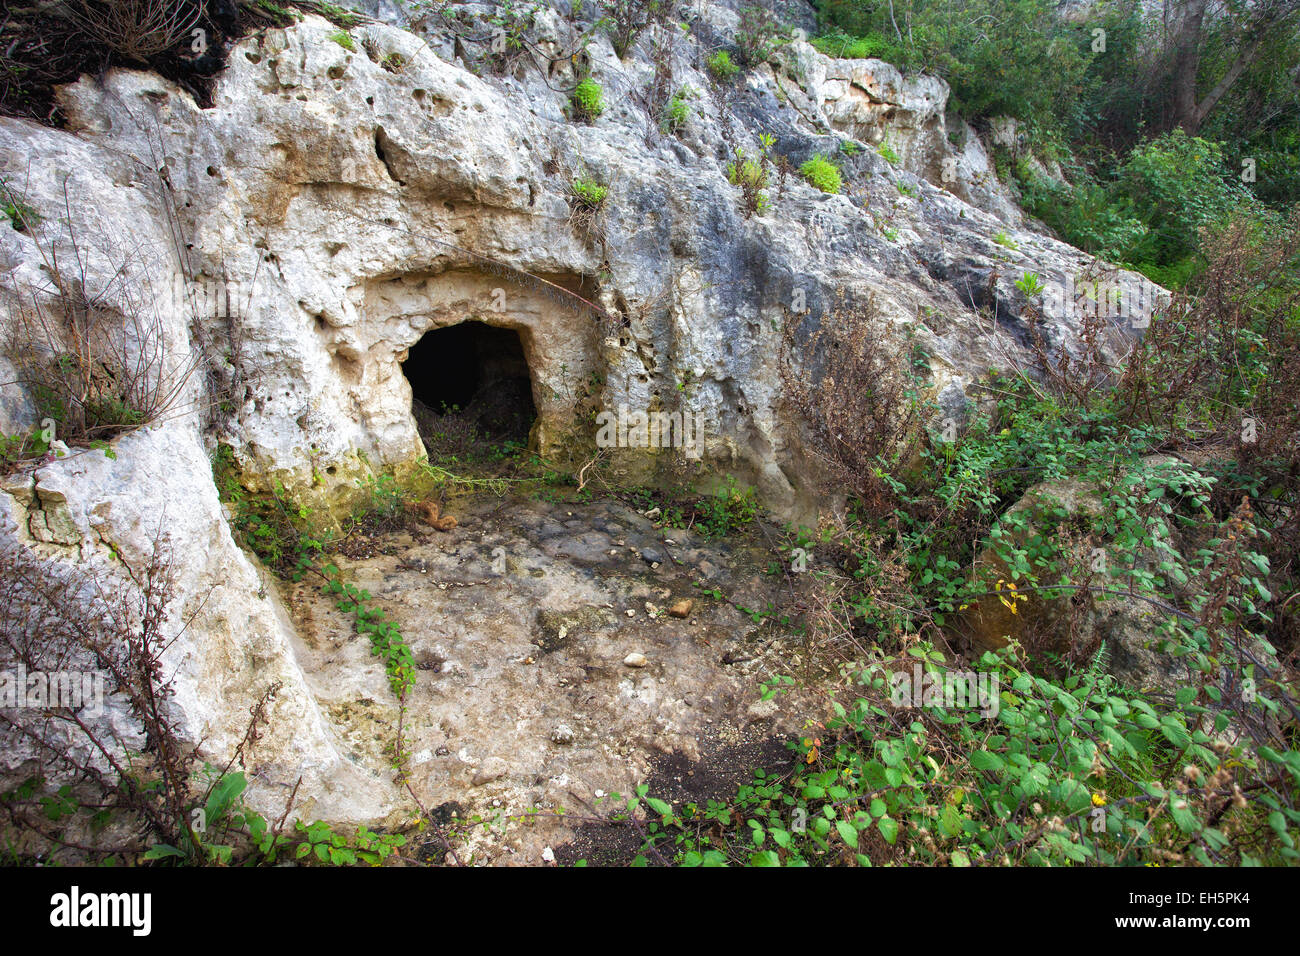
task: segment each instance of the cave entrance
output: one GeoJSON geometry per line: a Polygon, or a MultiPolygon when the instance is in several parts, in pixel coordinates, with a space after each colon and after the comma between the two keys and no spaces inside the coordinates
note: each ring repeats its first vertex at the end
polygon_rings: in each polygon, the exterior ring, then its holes
{"type": "Polygon", "coordinates": [[[475,320],[429,331],[412,347],[401,367],[412,388],[414,413],[418,430],[431,459],[472,456],[474,451],[511,442],[525,445],[536,416],[530,372],[520,335],[516,330],[494,327],[475,320]]]}

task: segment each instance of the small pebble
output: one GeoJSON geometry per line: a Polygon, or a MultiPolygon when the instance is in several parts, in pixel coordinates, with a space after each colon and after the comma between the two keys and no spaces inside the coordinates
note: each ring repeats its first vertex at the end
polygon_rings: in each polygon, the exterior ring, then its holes
{"type": "Polygon", "coordinates": [[[575,739],[575,732],[567,725],[559,725],[551,733],[551,741],[558,745],[568,745],[573,743],[575,739]]]}
{"type": "Polygon", "coordinates": [[[648,660],[645,655],[639,652],[634,652],[627,655],[623,662],[625,666],[636,668],[643,668],[648,665],[648,660]]]}

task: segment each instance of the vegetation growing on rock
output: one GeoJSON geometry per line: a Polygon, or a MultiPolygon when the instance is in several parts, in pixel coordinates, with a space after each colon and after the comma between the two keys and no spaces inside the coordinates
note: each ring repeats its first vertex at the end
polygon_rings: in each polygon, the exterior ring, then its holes
{"type": "Polygon", "coordinates": [[[1135,0],[1065,16],[1051,0],[824,0],[811,48],[767,7],[681,8],[656,0],[571,4],[414,4],[408,32],[323,3],[122,3],[76,2],[15,8],[0,27],[0,106],[0,185],[0,640],[0,674],[66,664],[109,675],[112,721],[82,704],[0,706],[3,844],[12,861],[172,864],[590,862],[677,865],[1294,865],[1300,862],[1300,452],[1300,223],[1293,72],[1300,7],[1169,4],[1162,26],[1135,0]],[[326,71],[355,46],[346,94],[326,71]],[[836,201],[787,184],[794,172],[836,201]]]}
{"type": "Polygon", "coordinates": [[[799,169],[800,174],[813,186],[825,193],[838,193],[842,186],[842,182],[839,168],[822,155],[818,154],[803,163],[799,169]]]}
{"type": "Polygon", "coordinates": [[[576,118],[586,122],[591,122],[603,113],[605,107],[603,90],[599,83],[589,77],[579,82],[572,92],[571,100],[576,118]]]}

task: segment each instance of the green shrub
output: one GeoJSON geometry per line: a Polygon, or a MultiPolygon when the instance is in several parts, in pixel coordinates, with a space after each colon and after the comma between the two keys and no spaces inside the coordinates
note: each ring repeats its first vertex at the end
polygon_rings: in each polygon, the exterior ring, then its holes
{"type": "Polygon", "coordinates": [[[813,186],[825,193],[837,194],[843,186],[840,172],[837,166],[821,154],[816,154],[801,165],[799,169],[800,174],[813,186]]]}
{"type": "Polygon", "coordinates": [[[877,148],[877,153],[888,162],[894,165],[898,165],[901,161],[897,153],[891,148],[887,142],[882,142],[877,148]]]}
{"type": "Polygon", "coordinates": [[[728,165],[727,172],[728,181],[741,189],[747,214],[763,213],[771,205],[765,193],[769,180],[767,153],[775,139],[769,134],[761,134],[760,139],[761,150],[755,157],[747,157],[739,147],[736,152],[736,160],[728,165]]]}
{"type": "Polygon", "coordinates": [[[1146,235],[1147,227],[1132,215],[1132,211],[1114,196],[1113,191],[1098,184],[1079,170],[1074,185],[1062,184],[1041,179],[1024,163],[1019,163],[1015,172],[1022,205],[1032,215],[1040,219],[1070,244],[1111,261],[1119,261],[1146,235]]]}
{"type": "Polygon", "coordinates": [[[388,474],[378,476],[368,475],[358,481],[358,488],[363,494],[354,508],[353,517],[356,522],[373,530],[406,525],[406,504],[411,498],[410,493],[399,485],[395,477],[388,474]]]}
{"type": "Polygon", "coordinates": [[[810,42],[819,52],[831,57],[847,59],[881,59],[892,63],[901,62],[900,49],[879,34],[873,34],[862,37],[853,37],[841,32],[837,31],[813,38],[810,42]]]}
{"type": "Polygon", "coordinates": [[[732,60],[728,50],[718,50],[707,59],[707,67],[710,74],[717,82],[723,83],[728,82],[739,72],[739,68],[732,60]]]}
{"type": "Polygon", "coordinates": [[[576,203],[580,206],[593,211],[601,206],[607,198],[608,192],[608,187],[592,179],[584,178],[575,178],[570,185],[570,193],[576,203]]]}
{"type": "Polygon", "coordinates": [[[336,4],[318,1],[311,4],[313,11],[326,18],[336,25],[346,30],[353,28],[361,23],[361,17],[354,11],[348,10],[336,4]]]}
{"type": "Polygon", "coordinates": [[[575,118],[585,122],[591,122],[604,112],[605,107],[602,88],[598,82],[590,78],[585,78],[578,83],[571,94],[571,101],[575,118]]]}
{"type": "Polygon", "coordinates": [[[675,133],[681,130],[687,123],[690,113],[689,100],[695,96],[695,91],[688,86],[680,89],[673,95],[665,107],[661,127],[665,133],[675,133]]]}
{"type": "Polygon", "coordinates": [[[1134,217],[1147,226],[1147,232],[1125,250],[1125,259],[1170,265],[1196,250],[1201,226],[1225,222],[1239,209],[1250,212],[1255,205],[1253,197],[1243,184],[1228,175],[1222,145],[1186,135],[1182,130],[1176,130],[1134,148],[1119,171],[1118,195],[1133,211],[1134,217]]]}
{"type": "Polygon", "coordinates": [[[665,0],[600,0],[605,15],[600,20],[609,36],[616,56],[622,59],[635,44],[640,36],[651,24],[665,20],[671,14],[671,5],[665,0]]]}
{"type": "Polygon", "coordinates": [[[338,30],[330,34],[329,39],[336,43],[349,52],[356,52],[357,48],[355,42],[350,34],[343,30],[338,30]]]}
{"type": "Polygon", "coordinates": [[[759,6],[750,6],[742,9],[736,34],[737,54],[742,65],[753,68],[767,62],[780,47],[789,43],[792,37],[782,31],[781,26],[770,9],[759,6]]]}

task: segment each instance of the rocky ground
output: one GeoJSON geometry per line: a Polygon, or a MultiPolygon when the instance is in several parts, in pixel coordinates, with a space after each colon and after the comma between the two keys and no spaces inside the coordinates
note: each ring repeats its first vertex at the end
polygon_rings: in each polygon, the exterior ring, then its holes
{"type": "MultiPolygon", "coordinates": [[[[551,812],[565,809],[577,819],[605,814],[609,792],[627,793],[648,779],[678,801],[720,796],[723,786],[750,781],[753,767],[788,764],[784,741],[800,731],[800,719],[815,711],[804,692],[761,700],[762,681],[805,666],[800,638],[764,617],[756,621],[737,606],[760,611],[781,602],[784,576],[766,573],[773,554],[759,532],[749,544],[710,540],[694,531],[658,527],[648,518],[619,502],[553,502],[490,495],[449,505],[460,525],[446,534],[425,528],[345,541],[337,561],[347,580],[369,591],[411,644],[419,670],[405,717],[413,791],[437,819],[496,819],[498,826],[470,829],[460,853],[477,861],[537,863],[557,853],[577,859],[574,827],[551,812]],[[530,811],[541,811],[530,824],[517,821],[530,811]]],[[[377,782],[393,778],[388,748],[400,718],[381,663],[327,594],[306,580],[287,595],[297,634],[296,653],[344,757],[377,782]]],[[[625,830],[588,826],[581,843],[605,854],[636,851],[625,830]]],[[[403,796],[390,784],[394,805],[403,806],[403,796]]]]}

